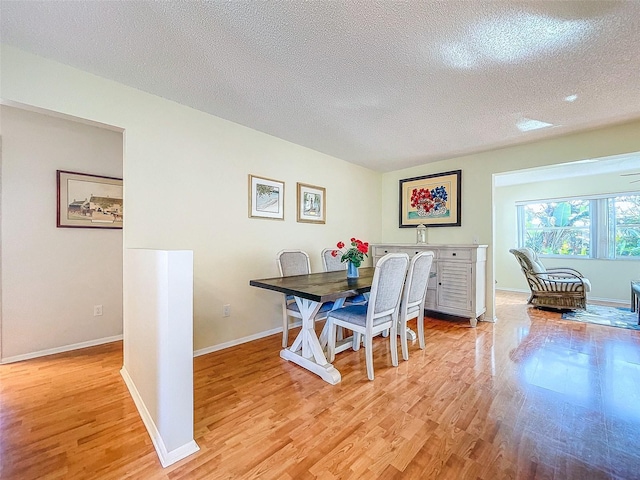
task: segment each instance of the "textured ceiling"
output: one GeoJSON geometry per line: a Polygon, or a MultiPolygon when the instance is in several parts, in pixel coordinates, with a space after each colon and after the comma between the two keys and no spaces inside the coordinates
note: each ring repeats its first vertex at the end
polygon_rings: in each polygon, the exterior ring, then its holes
{"type": "Polygon", "coordinates": [[[0,30],[2,42],[119,82],[375,170],[389,171],[455,156],[640,118],[640,1],[617,2],[591,1],[559,2],[476,2],[304,1],[167,2],[121,1],[47,2],[1,0],[0,5],[0,30]],[[516,125],[527,119],[550,123],[552,127],[522,132],[516,125]],[[565,98],[577,94],[573,102],[565,98]]]}

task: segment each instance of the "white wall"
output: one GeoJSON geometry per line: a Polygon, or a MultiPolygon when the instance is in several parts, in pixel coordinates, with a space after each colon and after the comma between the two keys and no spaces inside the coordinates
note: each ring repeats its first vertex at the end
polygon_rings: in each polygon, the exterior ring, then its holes
{"type": "MultiPolygon", "coordinates": [[[[541,166],[640,151],[640,120],[621,125],[510,147],[459,157],[399,171],[384,174],[382,181],[382,234],[384,242],[415,242],[415,229],[398,229],[398,192],[400,179],[441,172],[462,169],[462,226],[433,228],[428,229],[428,243],[471,243],[476,234],[480,243],[489,245],[487,270],[487,302],[488,308],[487,317],[491,318],[494,314],[493,310],[494,258],[493,225],[493,174],[541,166]]],[[[496,229],[496,237],[504,233],[496,229]]]]}
{"type": "MultiPolygon", "coordinates": [[[[496,188],[494,197],[496,209],[495,222],[496,231],[500,232],[495,239],[496,288],[511,290],[520,290],[528,292],[529,288],[516,260],[507,250],[517,247],[517,219],[515,203],[521,201],[585,195],[640,191],[640,183],[632,184],[630,177],[624,177],[617,173],[613,173],[523,184],[496,188]]],[[[545,258],[542,262],[548,267],[557,267],[566,266],[577,269],[592,283],[592,291],[588,294],[588,298],[626,302],[630,301],[630,281],[640,278],[640,261],[636,259],[605,260],[601,259],[567,259],[545,258]]]]}
{"type": "Polygon", "coordinates": [[[122,334],[122,231],[108,229],[56,228],[56,169],[122,178],[122,133],[10,107],[2,105],[0,109],[0,122],[3,145],[2,156],[2,303],[1,326],[2,337],[1,356],[4,361],[16,360],[35,353],[62,350],[67,346],[93,344],[122,334]],[[103,316],[93,317],[93,305],[103,305],[103,316]]]}
{"type": "Polygon", "coordinates": [[[163,468],[197,451],[198,447],[194,440],[193,363],[193,251],[163,251],[143,249],[126,249],[123,262],[131,273],[126,280],[124,302],[126,311],[131,312],[124,324],[124,364],[121,372],[155,446],[163,468]]]}
{"type": "Polygon", "coordinates": [[[310,253],[313,271],[321,271],[320,250],[354,236],[373,243],[381,240],[380,191],[380,174],[163,99],[3,45],[1,59],[2,95],[5,99],[125,128],[125,155],[124,164],[126,217],[124,235],[125,248],[182,249],[194,251],[194,349],[205,349],[273,329],[281,325],[281,309],[278,294],[248,286],[251,279],[278,275],[274,255],[283,248],[300,248],[310,253]],[[285,181],[285,221],[248,218],[248,173],[285,181]],[[326,187],[327,225],[296,223],[296,181],[326,187]],[[222,318],[222,304],[231,304],[231,317],[222,318]]]}

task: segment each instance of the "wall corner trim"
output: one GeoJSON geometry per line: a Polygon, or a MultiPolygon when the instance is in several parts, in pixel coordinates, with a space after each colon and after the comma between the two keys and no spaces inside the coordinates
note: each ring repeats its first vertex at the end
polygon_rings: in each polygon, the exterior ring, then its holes
{"type": "Polygon", "coordinates": [[[166,448],[165,444],[148,410],[127,370],[124,366],[120,371],[122,377],[129,391],[144,424],[149,434],[155,449],[162,465],[165,468],[190,455],[197,452],[200,449],[195,440],[193,440],[169,452],[166,448]]]}

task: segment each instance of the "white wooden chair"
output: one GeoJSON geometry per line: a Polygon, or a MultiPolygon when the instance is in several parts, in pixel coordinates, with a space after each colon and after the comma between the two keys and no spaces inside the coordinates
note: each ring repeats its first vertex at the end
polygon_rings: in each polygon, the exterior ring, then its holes
{"type": "Polygon", "coordinates": [[[341,253],[334,257],[331,253],[337,249],[326,248],[322,250],[321,254],[324,270],[326,272],[346,270],[347,266],[346,262],[341,262],[341,253]]]}
{"type": "Polygon", "coordinates": [[[424,330],[424,308],[429,277],[434,255],[433,251],[422,251],[415,255],[411,260],[408,270],[400,306],[398,332],[401,339],[402,354],[404,360],[409,360],[407,333],[407,320],[417,317],[417,323],[419,344],[421,349],[425,349],[424,330]]]}
{"type": "Polygon", "coordinates": [[[400,301],[409,262],[409,256],[404,253],[390,253],[379,259],[376,265],[372,283],[369,302],[365,305],[353,305],[332,311],[327,315],[328,329],[328,359],[331,363],[335,358],[336,334],[336,327],[340,326],[354,331],[354,339],[358,333],[364,335],[365,353],[368,380],[374,380],[373,351],[373,337],[385,330],[390,330],[389,341],[393,366],[398,366],[397,339],[397,329],[400,301]]]}
{"type": "MultiPolygon", "coordinates": [[[[307,275],[311,273],[310,261],[307,253],[300,250],[283,250],[278,253],[276,258],[279,270],[281,276],[307,275]]],[[[302,316],[294,297],[290,295],[283,295],[283,300],[282,304],[283,312],[283,339],[282,344],[285,349],[288,344],[288,333],[290,326],[289,317],[301,320],[302,316]]],[[[328,302],[323,304],[314,320],[322,320],[326,318],[328,312],[333,306],[333,302],[328,302]]]]}

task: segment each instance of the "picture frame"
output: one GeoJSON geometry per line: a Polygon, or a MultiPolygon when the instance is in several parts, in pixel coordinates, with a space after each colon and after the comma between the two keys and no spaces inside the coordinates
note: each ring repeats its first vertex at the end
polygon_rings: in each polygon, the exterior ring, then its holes
{"type": "Polygon", "coordinates": [[[444,172],[399,180],[399,228],[414,228],[421,224],[430,227],[461,226],[461,170],[444,172]]]}
{"type": "Polygon", "coordinates": [[[257,176],[249,174],[249,218],[262,218],[276,220],[284,220],[284,182],[257,176]]]}
{"type": "Polygon", "coordinates": [[[123,178],[118,178],[61,170],[56,170],[57,194],[57,217],[56,224],[58,228],[85,228],[122,229],[124,220],[123,199],[123,178]]]}
{"type": "Polygon", "coordinates": [[[326,220],[326,188],[298,182],[297,185],[297,222],[304,223],[308,223],[325,224],[326,220]]]}

